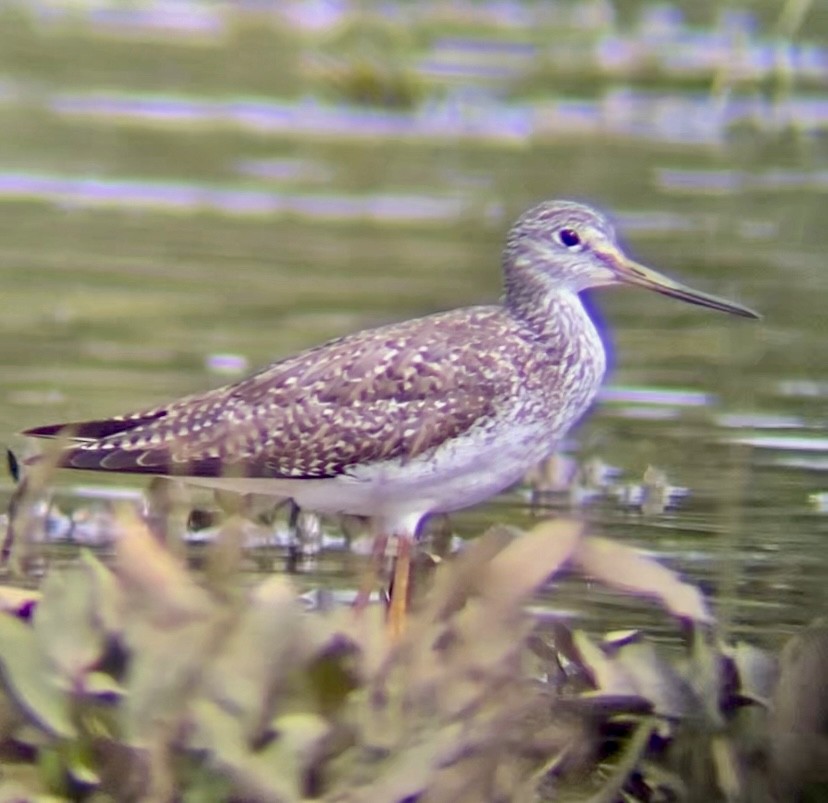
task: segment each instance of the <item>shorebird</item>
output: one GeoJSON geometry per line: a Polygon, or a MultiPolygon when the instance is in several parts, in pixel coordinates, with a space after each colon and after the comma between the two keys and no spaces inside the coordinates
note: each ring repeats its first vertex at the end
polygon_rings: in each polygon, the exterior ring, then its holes
{"type": "Polygon", "coordinates": [[[354,333],[278,361],[242,381],[148,409],[104,419],[40,426],[25,431],[28,436],[67,439],[57,463],[66,468],[180,477],[200,486],[292,498],[300,507],[331,514],[347,513],[371,518],[376,536],[399,538],[390,620],[401,624],[405,609],[410,545],[424,516],[472,506],[518,482],[528,469],[547,457],[593,401],[605,374],[605,349],[578,295],[587,288],[623,284],[646,288],[684,301],[749,318],[759,316],[744,306],[692,289],[635,262],[622,252],[609,219],[591,208],[571,201],[546,201],[523,214],[509,231],[503,256],[504,294],[499,304],[464,308],[354,333]]]}

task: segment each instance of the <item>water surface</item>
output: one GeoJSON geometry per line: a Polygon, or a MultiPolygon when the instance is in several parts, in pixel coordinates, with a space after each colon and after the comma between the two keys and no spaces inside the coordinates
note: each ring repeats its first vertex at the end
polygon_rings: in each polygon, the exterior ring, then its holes
{"type": "MultiPolygon", "coordinates": [[[[430,6],[386,5],[377,19],[341,5],[253,6],[235,11],[198,3],[125,7],[91,3],[84,14],[52,3],[4,11],[0,85],[0,331],[0,429],[14,449],[28,448],[12,433],[40,422],[107,415],[209,387],[329,337],[417,314],[498,299],[500,249],[507,226],[524,208],[547,196],[585,199],[610,211],[635,257],[702,289],[735,298],[764,313],[760,323],[731,318],[631,289],[590,295],[613,358],[608,388],[564,449],[577,463],[597,459],[609,467],[604,491],[579,499],[578,511],[599,531],[648,549],[704,586],[733,631],[772,644],[824,609],[826,572],[826,395],[825,339],[828,159],[826,19],[815,11],[803,35],[780,32],[770,3],[749,14],[631,2],[614,14],[607,3],[571,18],[568,4],[478,4],[448,20],[430,6]],[[649,465],[682,490],[663,513],[642,514],[635,491],[649,465]]],[[[618,597],[573,577],[547,597],[598,629],[643,624],[669,632],[674,626],[650,604],[618,597]]],[[[469,537],[495,521],[529,525],[535,515],[521,489],[452,519],[454,531],[469,537]]],[[[546,497],[552,511],[569,509],[569,496],[546,497]]]]}

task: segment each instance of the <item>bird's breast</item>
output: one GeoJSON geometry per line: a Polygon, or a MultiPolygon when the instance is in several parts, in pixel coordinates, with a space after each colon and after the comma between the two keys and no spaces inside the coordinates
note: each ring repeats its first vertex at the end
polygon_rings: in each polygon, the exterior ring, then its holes
{"type": "Polygon", "coordinates": [[[512,407],[524,422],[545,422],[548,442],[558,442],[587,410],[597,395],[606,371],[606,357],[603,343],[597,330],[575,295],[552,306],[540,327],[531,331],[532,347],[525,352],[525,360],[516,367],[522,402],[512,407]]]}

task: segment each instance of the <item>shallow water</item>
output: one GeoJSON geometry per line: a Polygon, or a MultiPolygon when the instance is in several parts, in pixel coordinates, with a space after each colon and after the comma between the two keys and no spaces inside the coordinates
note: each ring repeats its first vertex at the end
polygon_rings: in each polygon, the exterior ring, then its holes
{"type": "MultiPolygon", "coordinates": [[[[579,462],[595,457],[614,469],[606,492],[577,506],[595,530],[647,548],[711,592],[721,618],[737,633],[771,644],[825,609],[828,373],[825,352],[828,236],[823,209],[828,182],[827,23],[816,10],[799,37],[779,35],[772,4],[739,16],[644,4],[581,4],[583,17],[567,18],[569,4],[484,5],[446,19],[434,6],[386,6],[380,21],[327,5],[255,7],[233,12],[195,3],[129,9],[90,3],[86,16],[51,2],[4,14],[0,46],[0,277],[4,307],[0,323],[0,428],[14,449],[26,449],[14,432],[42,422],[110,414],[219,384],[259,365],[343,332],[436,310],[497,299],[499,250],[510,220],[538,199],[551,196],[583,198],[610,210],[635,257],[705,290],[735,298],[764,313],[762,322],[742,321],[638,291],[603,291],[590,296],[612,351],[612,373],[603,398],[565,446],[579,462]],[[645,515],[628,498],[650,464],[685,490],[664,513],[645,515]]],[[[631,601],[572,577],[545,598],[600,629],[643,624],[670,632],[674,626],[649,603],[631,601]]],[[[494,522],[530,523],[525,493],[517,491],[451,520],[458,534],[472,535],[494,522]]],[[[546,500],[554,511],[570,508],[561,496],[546,500]]],[[[337,573],[335,553],[324,570],[337,573]]]]}

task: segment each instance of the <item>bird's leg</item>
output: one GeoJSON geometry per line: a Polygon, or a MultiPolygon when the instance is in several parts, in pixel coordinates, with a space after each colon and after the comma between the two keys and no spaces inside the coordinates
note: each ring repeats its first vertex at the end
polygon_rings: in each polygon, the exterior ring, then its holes
{"type": "Polygon", "coordinates": [[[411,554],[412,544],[423,516],[422,512],[416,512],[403,515],[376,517],[371,521],[375,538],[369,573],[363,580],[354,603],[357,614],[366,606],[372,588],[376,584],[380,566],[384,559],[389,537],[396,537],[398,545],[390,591],[390,602],[387,615],[387,631],[391,639],[396,639],[401,635],[405,627],[410,586],[411,554]]]}
{"type": "Polygon", "coordinates": [[[371,592],[376,586],[383,559],[385,555],[388,541],[388,535],[381,532],[375,536],[369,564],[364,572],[353,604],[354,610],[358,614],[366,608],[371,592]]]}
{"type": "Polygon", "coordinates": [[[405,629],[408,604],[410,572],[411,566],[411,539],[405,535],[398,535],[397,540],[398,547],[394,567],[394,572],[391,590],[391,600],[388,615],[388,634],[394,640],[399,638],[405,629]]]}

